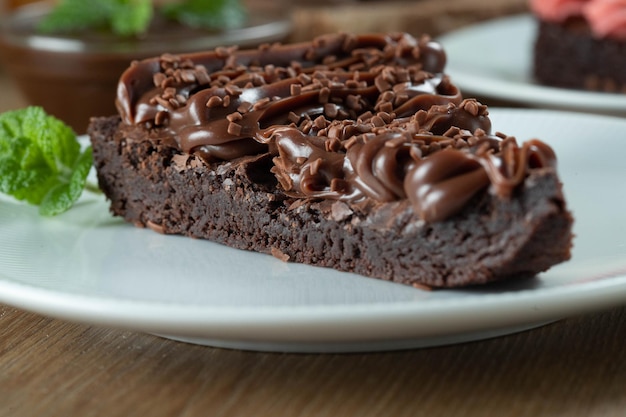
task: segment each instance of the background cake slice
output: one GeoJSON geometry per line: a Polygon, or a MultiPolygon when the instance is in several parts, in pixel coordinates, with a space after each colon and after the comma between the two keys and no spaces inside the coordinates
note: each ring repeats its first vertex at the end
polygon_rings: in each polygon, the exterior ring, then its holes
{"type": "Polygon", "coordinates": [[[533,59],[533,71],[535,79],[539,82],[549,86],[616,93],[626,93],[626,2],[611,0],[579,0],[557,1],[533,0],[529,3],[538,23],[533,59]]]}

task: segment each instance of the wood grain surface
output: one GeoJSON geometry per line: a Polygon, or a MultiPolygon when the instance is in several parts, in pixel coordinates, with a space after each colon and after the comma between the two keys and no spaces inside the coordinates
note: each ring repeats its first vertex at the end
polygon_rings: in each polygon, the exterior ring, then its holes
{"type": "Polygon", "coordinates": [[[0,305],[0,416],[14,417],[23,416],[255,416],[259,417],[302,416],[569,416],[624,416],[626,412],[626,308],[568,319],[534,330],[490,340],[443,347],[394,352],[362,354],[270,354],[211,348],[176,342],[145,334],[67,323],[0,305]]]}

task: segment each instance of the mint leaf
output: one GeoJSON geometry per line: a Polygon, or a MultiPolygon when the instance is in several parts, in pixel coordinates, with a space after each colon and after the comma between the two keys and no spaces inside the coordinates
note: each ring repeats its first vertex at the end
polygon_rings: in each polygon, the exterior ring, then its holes
{"type": "MultiPolygon", "coordinates": [[[[49,175],[48,170],[39,168],[26,169],[22,169],[20,161],[7,157],[0,157],[0,192],[7,194],[12,195],[21,200],[26,199],[30,201],[29,197],[23,194],[24,190],[34,189],[45,182],[49,175]]],[[[36,197],[32,197],[34,199],[34,204],[38,204],[36,197]]]]}
{"type": "Polygon", "coordinates": [[[42,154],[33,142],[27,138],[17,135],[13,137],[0,136],[0,192],[6,193],[12,195],[23,189],[34,187],[38,184],[44,182],[50,174],[49,168],[45,165],[45,161],[42,154]]]}
{"type": "Polygon", "coordinates": [[[39,107],[29,107],[24,109],[6,112],[0,115],[0,192],[10,195],[17,199],[40,206],[40,213],[46,215],[55,215],[69,209],[80,196],[85,186],[87,175],[92,165],[92,152],[90,147],[81,152],[75,133],[61,121],[47,114],[39,107]]]}
{"type": "Polygon", "coordinates": [[[41,22],[38,27],[42,32],[51,33],[68,33],[84,31],[90,29],[111,31],[117,35],[126,36],[138,35],[146,31],[152,18],[153,8],[150,0],[61,0],[41,22]]]}
{"type": "Polygon", "coordinates": [[[25,201],[33,205],[40,205],[43,200],[48,193],[50,189],[54,186],[56,182],[56,178],[52,176],[47,176],[39,181],[34,182],[34,184],[29,187],[20,189],[11,194],[12,196],[18,200],[25,201]]]}
{"type": "Polygon", "coordinates": [[[212,29],[223,29],[240,27],[245,22],[246,16],[245,9],[238,0],[187,0],[179,3],[166,4],[160,10],[165,16],[192,27],[198,27],[212,29]]]}
{"type": "Polygon", "coordinates": [[[46,216],[53,216],[67,211],[78,199],[81,195],[85,187],[86,182],[86,178],[91,168],[93,162],[92,155],[92,148],[88,147],[84,152],[80,154],[74,165],[70,176],[67,181],[60,179],[47,193],[41,202],[39,209],[40,214],[46,216]]]}
{"type": "Polygon", "coordinates": [[[126,1],[118,1],[112,12],[111,25],[113,32],[124,36],[128,36],[142,33],[146,31],[152,18],[153,12],[152,4],[150,0],[128,0],[126,1]]]}
{"type": "Polygon", "coordinates": [[[80,146],[76,140],[76,136],[71,128],[61,121],[46,114],[42,108],[38,107],[30,107],[25,109],[22,134],[32,140],[37,148],[40,149],[49,167],[54,170],[60,166],[71,166],[76,159],[80,150],[80,146]],[[45,125],[45,130],[40,128],[45,125]]]}
{"type": "Polygon", "coordinates": [[[97,0],[88,1],[82,0],[61,0],[51,12],[45,16],[38,26],[38,29],[43,32],[50,33],[78,32],[88,29],[106,28],[107,24],[107,16],[110,12],[102,0],[97,0]]]}

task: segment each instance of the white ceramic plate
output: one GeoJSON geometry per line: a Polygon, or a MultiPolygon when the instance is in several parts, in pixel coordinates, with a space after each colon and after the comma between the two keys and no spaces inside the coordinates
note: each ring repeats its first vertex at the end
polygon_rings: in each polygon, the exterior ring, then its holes
{"type": "Polygon", "coordinates": [[[530,281],[468,289],[427,291],[326,269],[284,263],[270,256],[230,249],[210,242],[162,235],[147,229],[138,229],[110,216],[104,199],[86,196],[77,207],[56,218],[40,218],[34,208],[6,199],[0,200],[0,302],[65,320],[133,329],[209,345],[261,350],[300,351],[356,351],[420,347],[474,340],[514,332],[564,317],[626,304],[626,141],[626,120],[557,112],[508,110],[492,110],[492,121],[497,130],[518,134],[519,140],[539,136],[553,145],[558,152],[566,195],[576,218],[574,259],[530,281]]]}
{"type": "Polygon", "coordinates": [[[475,95],[544,107],[620,115],[626,115],[626,94],[598,93],[546,87],[537,84],[533,81],[531,72],[533,47],[536,28],[536,24],[531,15],[520,15],[493,20],[467,27],[438,38],[446,51],[448,59],[447,71],[466,96],[475,95]]]}

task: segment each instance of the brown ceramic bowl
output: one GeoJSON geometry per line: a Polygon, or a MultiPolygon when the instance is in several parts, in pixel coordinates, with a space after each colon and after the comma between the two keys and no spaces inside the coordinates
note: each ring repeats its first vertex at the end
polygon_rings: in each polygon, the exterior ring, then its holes
{"type": "Polygon", "coordinates": [[[155,20],[146,36],[140,39],[123,39],[109,34],[95,33],[74,36],[62,35],[46,35],[36,32],[37,22],[50,10],[47,5],[35,4],[23,7],[4,17],[0,24],[0,58],[5,68],[30,104],[42,106],[46,111],[67,122],[79,133],[84,133],[90,117],[114,114],[116,110],[114,105],[116,85],[119,77],[132,60],[145,58],[166,53],[185,53],[238,44],[242,47],[250,47],[269,42],[282,41],[287,35],[291,26],[287,14],[265,13],[250,10],[250,18],[246,25],[239,29],[213,32],[193,29],[169,22],[155,20]]]}

